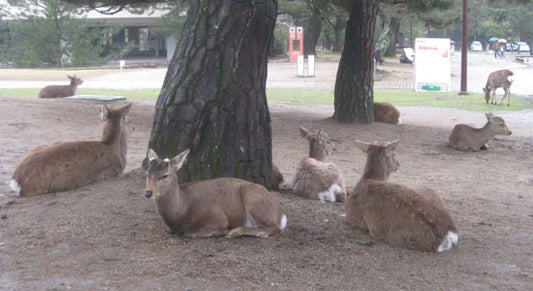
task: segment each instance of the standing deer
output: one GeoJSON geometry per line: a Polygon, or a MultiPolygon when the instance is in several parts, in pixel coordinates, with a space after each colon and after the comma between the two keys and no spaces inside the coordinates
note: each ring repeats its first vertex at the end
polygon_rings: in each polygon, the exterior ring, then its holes
{"type": "Polygon", "coordinates": [[[489,148],[487,143],[496,135],[511,135],[512,133],[506,125],[504,120],[501,117],[495,116],[491,113],[486,113],[487,123],[481,128],[475,128],[469,125],[463,124],[459,124],[454,127],[449,137],[449,145],[453,148],[458,150],[467,151],[471,150],[474,151],[484,150],[489,148]]]}
{"type": "Polygon", "coordinates": [[[374,120],[375,122],[379,122],[393,124],[401,124],[401,119],[399,110],[392,105],[392,104],[385,102],[374,102],[373,105],[374,120]]]}
{"type": "Polygon", "coordinates": [[[367,153],[367,159],[363,175],[353,191],[347,198],[346,209],[346,214],[349,224],[361,230],[369,232],[372,237],[382,240],[393,245],[424,251],[435,251],[440,252],[451,249],[458,241],[457,231],[451,218],[442,201],[434,191],[428,189],[420,190],[414,190],[402,185],[387,182],[388,176],[399,169],[399,163],[395,158],[394,150],[400,141],[395,141],[391,143],[368,143],[356,141],[356,146],[367,153]]]}
{"type": "Polygon", "coordinates": [[[301,135],[308,140],[309,146],[309,157],[302,158],[297,167],[292,183],[292,187],[296,195],[310,199],[317,199],[323,202],[344,202],[346,194],[344,177],[341,171],[337,168],[335,164],[324,162],[330,154],[332,149],[328,137],[327,132],[323,130],[316,132],[311,132],[302,127],[300,130],[301,135]]]}
{"type": "Polygon", "coordinates": [[[17,166],[11,181],[11,188],[22,196],[34,196],[53,192],[69,190],[111,177],[117,176],[122,173],[126,165],[127,137],[132,128],[127,116],[132,105],[131,103],[118,109],[114,109],[104,106],[101,112],[101,118],[106,120],[101,141],[79,141],[61,142],[40,146],[32,150],[17,166]]]}
{"type": "Polygon", "coordinates": [[[52,98],[67,97],[75,95],[78,86],[82,84],[84,80],[82,80],[75,75],[73,76],[68,75],[67,77],[71,80],[69,85],[50,85],[43,88],[39,93],[38,98],[52,98]]]}
{"type": "Polygon", "coordinates": [[[149,149],[148,155],[149,163],[146,180],[145,197],[153,199],[157,210],[170,232],[195,238],[225,235],[230,238],[245,236],[266,237],[280,234],[287,224],[287,218],[275,197],[263,186],[240,179],[225,177],[180,185],[176,172],[181,168],[190,150],[184,151],[174,158],[161,160],[153,150],[149,149]]]}
{"type": "Polygon", "coordinates": [[[486,84],[484,88],[482,88],[485,94],[485,98],[487,105],[490,100],[490,104],[496,104],[495,95],[497,89],[501,87],[504,91],[504,94],[498,105],[501,105],[507,95],[508,102],[507,106],[510,106],[510,87],[513,81],[508,78],[513,75],[513,72],[507,69],[503,69],[505,70],[500,70],[490,73],[486,84]]]}

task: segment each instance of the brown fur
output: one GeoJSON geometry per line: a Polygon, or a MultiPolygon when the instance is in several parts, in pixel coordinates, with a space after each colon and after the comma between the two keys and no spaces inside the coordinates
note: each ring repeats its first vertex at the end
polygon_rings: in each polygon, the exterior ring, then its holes
{"type": "Polygon", "coordinates": [[[503,119],[490,113],[486,113],[487,123],[481,128],[475,128],[469,125],[461,124],[456,125],[449,136],[449,145],[453,148],[465,151],[477,151],[488,148],[487,142],[492,139],[496,135],[511,135],[512,133],[506,125],[503,119]]]}
{"type": "Polygon", "coordinates": [[[401,123],[400,118],[400,114],[399,110],[392,105],[392,104],[384,102],[378,103],[380,102],[374,102],[373,104],[374,120],[375,122],[379,122],[391,124],[399,124],[401,123]]]}
{"type": "Polygon", "coordinates": [[[272,165],[271,178],[271,189],[275,191],[279,191],[280,189],[280,185],[284,183],[284,178],[278,167],[276,165],[272,165]]]}
{"type": "Polygon", "coordinates": [[[73,76],[67,76],[70,80],[70,85],[50,85],[43,88],[39,93],[38,98],[56,98],[74,96],[78,86],[84,82],[75,75],[73,76]]]}
{"type": "Polygon", "coordinates": [[[326,200],[320,198],[318,193],[331,192],[331,188],[335,183],[338,187],[339,192],[329,194],[327,202],[344,202],[346,194],[344,178],[342,172],[332,163],[325,162],[325,160],[330,154],[332,149],[326,132],[320,129],[317,133],[312,133],[302,127],[300,130],[301,135],[308,140],[310,149],[309,156],[302,159],[298,165],[293,180],[292,186],[296,195],[309,199],[318,199],[325,202],[326,200]],[[334,199],[330,196],[334,195],[334,199]]]}
{"type": "Polygon", "coordinates": [[[12,178],[20,188],[18,193],[22,196],[31,196],[72,189],[100,180],[116,176],[122,173],[126,165],[127,136],[130,125],[127,116],[132,104],[130,104],[115,110],[104,107],[102,116],[107,118],[101,141],[82,141],[60,142],[49,145],[40,146],[32,150],[17,166],[12,178]]]}
{"type": "Polygon", "coordinates": [[[279,203],[269,191],[261,185],[234,178],[219,178],[179,185],[176,173],[185,161],[189,150],[184,151],[171,160],[162,160],[158,158],[154,151],[150,149],[148,154],[150,159],[146,182],[145,196],[154,200],[158,212],[166,225],[171,232],[195,238],[224,235],[231,237],[249,236],[264,237],[280,234],[286,223],[286,218],[279,203]]]}
{"type": "Polygon", "coordinates": [[[347,198],[346,209],[347,220],[353,226],[364,231],[368,231],[370,235],[393,245],[424,251],[436,251],[449,232],[457,232],[453,222],[443,203],[435,192],[429,189],[419,190],[414,190],[404,186],[387,182],[388,176],[399,168],[399,163],[395,160],[394,149],[399,142],[367,144],[357,141],[356,145],[367,152],[367,161],[363,175],[354,190],[347,198]]]}
{"type": "Polygon", "coordinates": [[[507,77],[514,75],[512,71],[505,69],[504,70],[500,70],[490,73],[486,84],[484,88],[482,88],[485,94],[485,98],[487,105],[490,100],[490,104],[496,104],[495,95],[497,89],[501,87],[504,91],[504,94],[498,105],[501,105],[506,96],[508,98],[508,102],[507,106],[510,106],[510,87],[512,83],[507,77]]]}

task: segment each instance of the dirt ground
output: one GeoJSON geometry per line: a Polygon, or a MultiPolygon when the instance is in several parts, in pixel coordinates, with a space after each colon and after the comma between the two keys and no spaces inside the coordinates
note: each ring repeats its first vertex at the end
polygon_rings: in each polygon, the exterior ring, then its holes
{"type": "Polygon", "coordinates": [[[288,226],[281,237],[264,239],[250,238],[233,239],[215,238],[193,240],[168,234],[151,201],[143,197],[144,173],[140,170],[152,124],[154,101],[134,102],[130,116],[136,130],[129,139],[127,170],[122,176],[74,190],[30,198],[18,198],[8,188],[8,182],[18,161],[37,145],[63,140],[99,139],[102,124],[96,121],[100,104],[82,101],[0,98],[0,182],[0,290],[132,290],[486,290],[531,290],[533,283],[533,110],[499,113],[495,107],[495,113],[505,119],[514,134],[494,139],[489,150],[474,153],[454,151],[445,145],[454,124],[467,122],[481,127],[485,121],[484,113],[454,109],[411,107],[401,108],[403,124],[344,125],[327,121],[333,112],[332,106],[320,105],[294,106],[279,102],[270,102],[272,120],[274,161],[288,180],[299,160],[307,154],[307,143],[299,134],[298,127],[325,128],[330,136],[341,141],[330,159],[344,171],[349,191],[355,186],[363,170],[366,156],[353,146],[354,140],[402,140],[396,151],[401,167],[389,180],[413,187],[428,187],[436,190],[445,202],[459,230],[460,239],[457,247],[446,253],[426,253],[389,246],[349,227],[342,216],[343,204],[337,203],[327,204],[299,198],[290,193],[276,193],[288,216],[288,226]]]}

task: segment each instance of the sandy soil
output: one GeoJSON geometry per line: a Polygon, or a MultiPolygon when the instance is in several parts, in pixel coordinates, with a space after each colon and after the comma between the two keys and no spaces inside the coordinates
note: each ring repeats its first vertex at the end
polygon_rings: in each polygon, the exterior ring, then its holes
{"type": "Polygon", "coordinates": [[[289,218],[288,226],[282,237],[263,239],[246,238],[238,239],[214,238],[194,240],[168,234],[151,201],[143,197],[144,175],[140,168],[151,129],[154,101],[135,102],[130,115],[136,130],[129,140],[128,167],[122,176],[74,190],[32,198],[18,198],[6,187],[16,164],[31,149],[40,144],[71,139],[99,139],[102,125],[97,121],[99,104],[81,101],[25,99],[0,99],[0,182],[0,290],[102,290],[107,289],[222,290],[482,290],[530,290],[533,285],[533,157],[533,111],[495,113],[505,119],[513,134],[490,141],[490,150],[473,153],[457,152],[445,146],[449,133],[455,123],[470,123],[480,126],[486,121],[483,113],[453,109],[410,107],[401,108],[403,124],[344,125],[327,121],[333,108],[324,105],[294,106],[278,102],[270,102],[273,129],[274,161],[288,180],[297,163],[307,152],[307,142],[299,136],[298,127],[323,128],[340,141],[330,159],[344,171],[349,189],[355,186],[364,167],[365,155],[353,146],[354,140],[402,140],[396,152],[402,168],[390,180],[414,187],[428,187],[436,190],[445,202],[461,234],[458,248],[442,254],[413,251],[389,246],[349,227],[342,216],[343,205],[339,203],[326,204],[299,198],[290,193],[276,193],[289,218]]]}

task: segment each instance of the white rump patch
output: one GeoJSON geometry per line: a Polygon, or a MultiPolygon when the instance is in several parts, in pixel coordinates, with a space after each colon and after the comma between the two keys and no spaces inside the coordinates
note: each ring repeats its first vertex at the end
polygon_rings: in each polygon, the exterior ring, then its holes
{"type": "Polygon", "coordinates": [[[21,189],[18,183],[15,179],[11,179],[10,182],[10,188],[14,191],[19,195],[20,195],[20,191],[21,189]]]}
{"type": "Polygon", "coordinates": [[[456,233],[449,231],[445,237],[444,238],[442,242],[439,246],[437,250],[437,252],[447,251],[448,250],[452,248],[458,241],[458,236],[456,233]]]}
{"type": "Polygon", "coordinates": [[[335,202],[336,200],[336,194],[342,192],[342,188],[338,185],[337,184],[333,184],[329,189],[329,190],[321,192],[318,193],[318,197],[321,202],[335,202]]]}
{"type": "Polygon", "coordinates": [[[282,231],[286,226],[287,224],[287,217],[284,213],[281,218],[280,225],[281,226],[279,226],[282,231]]]}
{"type": "Polygon", "coordinates": [[[400,125],[402,123],[401,120],[401,115],[398,119],[398,123],[396,124],[400,125]]]}

